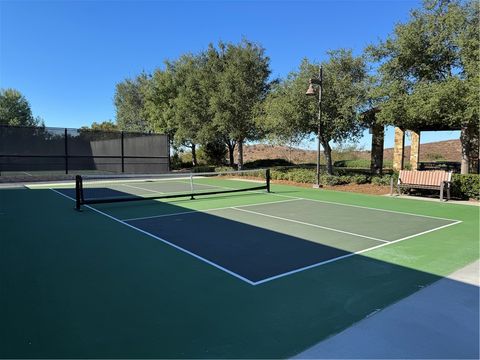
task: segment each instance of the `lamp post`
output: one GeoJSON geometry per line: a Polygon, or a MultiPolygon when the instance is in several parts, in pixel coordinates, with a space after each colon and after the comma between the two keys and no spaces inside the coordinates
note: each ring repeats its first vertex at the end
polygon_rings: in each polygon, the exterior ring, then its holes
{"type": "Polygon", "coordinates": [[[317,188],[321,188],[320,181],[320,163],[321,143],[320,138],[321,140],[321,133],[322,127],[321,129],[322,111],[322,103],[323,77],[323,70],[320,64],[319,73],[319,78],[311,78],[309,81],[309,85],[308,89],[306,93],[307,96],[316,96],[314,85],[318,85],[319,87],[318,102],[319,106],[318,119],[318,123],[317,136],[318,138],[317,157],[316,184],[312,187],[317,188]]]}

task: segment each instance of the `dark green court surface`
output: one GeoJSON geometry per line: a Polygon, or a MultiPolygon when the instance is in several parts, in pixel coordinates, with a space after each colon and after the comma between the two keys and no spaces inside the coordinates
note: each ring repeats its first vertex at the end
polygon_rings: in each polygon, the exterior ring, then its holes
{"type": "MultiPolygon", "coordinates": [[[[479,207],[420,201],[273,185],[271,193],[260,191],[199,197],[193,201],[187,198],[84,206],[82,212],[74,211],[72,184],[60,183],[21,189],[0,189],[1,250],[0,255],[0,358],[287,358],[348,327],[377,310],[392,304],[478,258],[479,207]]],[[[124,184],[107,190],[108,197],[117,192],[140,196],[157,190],[154,184],[124,184]]],[[[225,188],[235,187],[235,179],[220,179],[225,188]]],[[[214,186],[206,180],[196,186],[201,190],[214,186]]],[[[183,181],[176,181],[173,187],[184,187],[183,181]]]]}

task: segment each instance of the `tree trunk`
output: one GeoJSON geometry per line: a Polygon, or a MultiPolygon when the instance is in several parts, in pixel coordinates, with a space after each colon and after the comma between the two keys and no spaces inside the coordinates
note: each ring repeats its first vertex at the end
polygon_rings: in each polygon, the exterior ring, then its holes
{"type": "Polygon", "coordinates": [[[243,164],[243,140],[239,140],[237,141],[238,149],[238,170],[242,170],[243,164]]]}
{"type": "Polygon", "coordinates": [[[191,145],[192,157],[192,164],[194,167],[198,165],[197,161],[196,150],[196,146],[193,142],[191,145]]]}
{"type": "Polygon", "coordinates": [[[372,131],[371,154],[371,174],[382,175],[383,169],[383,163],[384,141],[384,126],[379,124],[374,124],[371,129],[372,131]]]}
{"type": "Polygon", "coordinates": [[[332,155],[331,151],[332,152],[331,148],[328,142],[322,139],[322,147],[324,148],[324,152],[326,160],[326,166],[327,172],[329,175],[333,175],[333,170],[332,155]]]}
{"type": "Polygon", "coordinates": [[[234,157],[235,143],[228,140],[225,141],[225,142],[227,146],[229,155],[229,164],[232,168],[234,165],[234,157]]]}
{"type": "Polygon", "coordinates": [[[471,141],[469,129],[467,123],[462,126],[460,139],[461,141],[462,149],[461,170],[461,174],[469,174],[470,164],[471,141]]]}

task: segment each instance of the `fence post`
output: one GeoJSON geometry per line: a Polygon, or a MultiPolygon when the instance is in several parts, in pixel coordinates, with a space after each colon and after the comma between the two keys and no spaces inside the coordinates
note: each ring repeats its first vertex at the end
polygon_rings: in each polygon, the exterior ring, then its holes
{"type": "Polygon", "coordinates": [[[124,167],[124,131],[121,131],[121,170],[123,174],[125,170],[124,167]]]}
{"type": "Polygon", "coordinates": [[[266,189],[269,194],[271,192],[270,189],[271,176],[270,169],[266,169],[266,189]]]}
{"type": "Polygon", "coordinates": [[[67,128],[65,128],[64,133],[65,152],[65,174],[68,174],[68,155],[68,142],[67,137],[68,133],[67,132],[67,128]]]}

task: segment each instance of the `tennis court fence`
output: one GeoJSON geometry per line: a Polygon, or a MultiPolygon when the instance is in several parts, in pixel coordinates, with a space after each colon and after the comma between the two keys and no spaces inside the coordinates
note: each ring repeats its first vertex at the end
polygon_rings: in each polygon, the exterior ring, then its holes
{"type": "Polygon", "coordinates": [[[101,131],[81,128],[77,129],[45,127],[0,126],[0,175],[12,175],[23,172],[34,173],[61,173],[68,174],[72,171],[84,171],[98,173],[165,173],[170,170],[170,149],[168,136],[162,134],[115,131],[101,131]]]}

